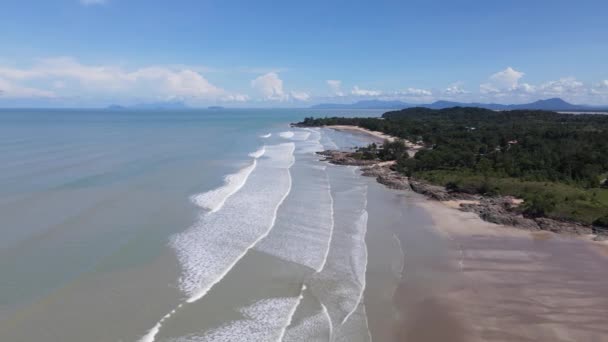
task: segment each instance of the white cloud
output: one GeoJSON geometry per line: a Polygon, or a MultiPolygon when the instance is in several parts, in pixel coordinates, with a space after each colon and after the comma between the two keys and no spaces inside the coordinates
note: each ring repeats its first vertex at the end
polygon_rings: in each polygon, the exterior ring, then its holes
{"type": "Polygon", "coordinates": [[[377,90],[371,90],[361,89],[357,86],[354,86],[351,92],[352,95],[359,96],[378,96],[382,94],[382,92],[377,90]]]}
{"type": "MultiPolygon", "coordinates": [[[[519,88],[519,80],[526,74],[516,70],[511,67],[507,67],[506,69],[498,72],[494,74],[489,77],[489,82],[480,85],[480,91],[482,94],[499,93],[506,91],[510,91],[515,90],[519,88]]],[[[523,87],[527,88],[528,84],[523,87]]]]}
{"type": "Polygon", "coordinates": [[[428,97],[433,96],[432,91],[424,89],[414,88],[410,87],[402,91],[399,91],[395,94],[400,95],[402,95],[410,97],[428,97]]]}
{"type": "Polygon", "coordinates": [[[80,3],[85,6],[96,5],[102,5],[107,3],[109,1],[105,0],[80,0],[80,3]]]}
{"type": "Polygon", "coordinates": [[[0,78],[0,98],[10,98],[12,99],[17,98],[21,99],[34,98],[55,98],[56,94],[51,91],[40,89],[24,86],[19,85],[2,78],[0,78]]]}
{"type": "Polygon", "coordinates": [[[591,87],[590,93],[594,95],[608,95],[608,80],[603,80],[591,87]]]}
{"type": "Polygon", "coordinates": [[[276,72],[270,72],[256,78],[251,81],[251,86],[262,96],[264,100],[273,101],[287,101],[289,100],[306,101],[310,99],[310,95],[306,92],[300,91],[295,91],[286,92],[283,87],[283,81],[276,72]]]}
{"type": "Polygon", "coordinates": [[[232,95],[227,95],[220,98],[219,100],[223,102],[246,102],[250,100],[250,99],[248,95],[240,94],[230,94],[232,95]]]}
{"type": "Polygon", "coordinates": [[[290,97],[296,100],[301,101],[306,101],[310,99],[310,95],[308,93],[300,91],[291,91],[290,93],[290,97]]]}
{"type": "Polygon", "coordinates": [[[457,82],[448,86],[443,92],[446,95],[451,96],[455,96],[470,93],[464,89],[464,84],[461,82],[457,82]]]}
{"type": "Polygon", "coordinates": [[[551,81],[544,83],[538,87],[538,92],[543,95],[551,96],[574,95],[579,95],[586,92],[586,90],[583,83],[579,81],[572,77],[562,78],[555,81],[551,81]]]}
{"type": "Polygon", "coordinates": [[[338,80],[327,80],[326,82],[329,87],[331,91],[333,96],[337,96],[339,97],[344,96],[344,93],[341,88],[342,84],[342,81],[338,80]]]}
{"type": "Polygon", "coordinates": [[[279,77],[277,73],[273,72],[268,73],[258,77],[251,81],[251,86],[255,89],[267,100],[276,100],[280,101],[288,99],[283,89],[283,81],[279,77]]]}
{"type": "Polygon", "coordinates": [[[521,79],[525,74],[522,72],[516,70],[511,67],[508,67],[504,70],[496,73],[490,76],[490,80],[496,85],[502,88],[513,88],[517,87],[519,79],[521,79]]]}
{"type": "MultiPolygon", "coordinates": [[[[198,100],[242,101],[244,95],[230,93],[221,88],[214,85],[198,72],[185,67],[177,68],[161,66],[154,66],[128,70],[117,66],[105,65],[86,65],[68,57],[40,59],[32,66],[28,68],[22,68],[0,67],[0,78],[11,81],[11,89],[29,89],[32,97],[47,97],[51,92],[44,90],[36,91],[27,84],[34,83],[52,88],[65,94],[70,94],[79,96],[89,94],[96,97],[107,95],[118,97],[128,95],[155,98],[168,98],[175,97],[198,100]]],[[[19,92],[24,95],[27,91],[23,90],[19,92]]]]}

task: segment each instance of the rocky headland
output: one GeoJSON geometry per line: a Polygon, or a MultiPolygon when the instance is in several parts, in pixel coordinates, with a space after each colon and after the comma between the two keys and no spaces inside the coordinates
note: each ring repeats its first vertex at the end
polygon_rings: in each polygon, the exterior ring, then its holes
{"type": "Polygon", "coordinates": [[[376,178],[378,182],[392,189],[411,191],[421,194],[432,200],[439,201],[449,206],[465,212],[471,212],[476,214],[485,221],[502,225],[515,227],[532,231],[548,231],[563,234],[585,236],[595,235],[594,239],[599,241],[608,239],[608,232],[600,228],[575,222],[561,221],[545,217],[525,217],[519,207],[523,201],[509,196],[491,196],[476,195],[448,190],[444,187],[435,185],[412,177],[408,177],[394,169],[395,161],[368,160],[362,159],[354,152],[333,150],[327,150],[317,153],[327,162],[338,165],[350,165],[360,167],[363,176],[376,178]]]}

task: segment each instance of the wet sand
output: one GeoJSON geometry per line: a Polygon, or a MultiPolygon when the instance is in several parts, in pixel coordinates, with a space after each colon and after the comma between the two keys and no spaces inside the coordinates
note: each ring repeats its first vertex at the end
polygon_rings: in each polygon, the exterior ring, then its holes
{"type": "Polygon", "coordinates": [[[597,245],[578,239],[560,236],[550,233],[533,233],[488,223],[469,213],[465,213],[415,195],[403,194],[403,209],[397,214],[395,229],[402,242],[404,253],[404,270],[394,297],[397,313],[393,341],[606,341],[608,334],[608,260],[597,245]],[[412,206],[427,211],[429,221],[419,220],[418,226],[411,226],[412,206]]]}

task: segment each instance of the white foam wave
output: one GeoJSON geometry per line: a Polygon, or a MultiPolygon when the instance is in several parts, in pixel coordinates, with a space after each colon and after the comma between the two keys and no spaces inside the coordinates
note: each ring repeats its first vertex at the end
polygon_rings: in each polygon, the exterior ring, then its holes
{"type": "Polygon", "coordinates": [[[285,131],[287,132],[282,132],[278,135],[283,138],[288,139],[292,138],[294,136],[294,132],[290,131],[285,131]]]}
{"type": "MultiPolygon", "coordinates": [[[[299,133],[305,133],[306,139],[298,141],[296,153],[313,153],[318,152],[323,150],[323,146],[320,142],[321,136],[320,132],[316,131],[308,131],[299,133]]],[[[298,140],[294,138],[293,140],[298,140]]]]}
{"type": "Polygon", "coordinates": [[[322,134],[321,143],[325,149],[334,150],[335,150],[339,149],[338,145],[331,139],[330,134],[331,130],[325,128],[321,130],[324,134],[322,134]]]}
{"type": "Polygon", "coordinates": [[[191,197],[191,201],[198,206],[208,210],[211,212],[215,212],[221,209],[227,199],[242,188],[251,173],[257,167],[257,159],[264,155],[265,151],[265,146],[256,151],[249,154],[249,156],[254,158],[252,163],[233,174],[227,175],[224,179],[224,185],[220,187],[191,197]]]}
{"type": "Polygon", "coordinates": [[[200,298],[236,264],[245,253],[267,235],[274,225],[278,208],[291,190],[291,177],[289,169],[293,163],[294,143],[267,146],[266,153],[267,158],[259,160],[257,170],[250,175],[249,180],[240,191],[226,201],[222,210],[210,215],[202,216],[198,223],[186,231],[175,236],[172,242],[184,270],[180,284],[182,290],[191,296],[187,302],[193,302],[200,298]]]}
{"type": "MultiPolygon", "coordinates": [[[[266,146],[265,158],[258,161],[255,170],[250,171],[249,179],[238,192],[226,199],[222,209],[200,217],[200,221],[184,232],[174,236],[171,243],[175,250],[183,270],[179,281],[180,287],[189,297],[185,303],[191,303],[200,299],[231,270],[242,257],[271,231],[275,223],[278,209],[290,192],[292,179],[289,170],[295,161],[293,155],[295,147],[293,143],[266,146]]],[[[174,314],[175,310],[162,318],[140,341],[145,342],[153,342],[164,321],[174,314]]]]}
{"type": "Polygon", "coordinates": [[[320,311],[316,312],[305,318],[296,325],[290,326],[285,335],[282,341],[285,342],[300,342],[304,341],[309,342],[324,342],[332,340],[331,325],[328,321],[327,310],[323,307],[320,311]]]}
{"type": "Polygon", "coordinates": [[[265,152],[265,146],[262,146],[261,148],[256,151],[249,154],[249,156],[257,159],[263,156],[265,152]]]}
{"type": "Polygon", "coordinates": [[[251,164],[243,168],[236,173],[227,175],[224,180],[224,185],[216,189],[208,191],[204,193],[195,195],[191,197],[191,201],[198,206],[211,212],[215,212],[221,209],[227,199],[243,187],[252,171],[257,167],[257,160],[254,160],[251,164]]]}
{"type": "Polygon", "coordinates": [[[306,286],[304,285],[300,293],[299,297],[283,298],[273,298],[261,300],[249,306],[239,310],[244,317],[242,320],[235,321],[208,332],[202,336],[196,336],[192,335],[179,338],[172,342],[229,342],[242,341],[261,342],[282,341],[285,334],[286,327],[290,325],[292,319],[295,311],[302,299],[306,286]]]}
{"type": "MultiPolygon", "coordinates": [[[[333,330],[337,330],[347,322],[362,301],[365,284],[365,275],[367,267],[367,250],[365,238],[367,228],[366,193],[366,186],[358,182],[341,186],[346,190],[337,191],[334,199],[339,205],[340,220],[336,221],[325,266],[320,272],[314,275],[310,283],[310,288],[317,297],[326,308],[333,326],[333,330]],[[357,218],[353,221],[349,218],[357,218]]],[[[341,169],[342,178],[350,178],[354,180],[355,176],[350,176],[348,170],[341,169]]]]}
{"type": "Polygon", "coordinates": [[[325,261],[333,227],[333,220],[331,190],[328,177],[326,171],[315,168],[311,162],[298,162],[291,170],[294,179],[292,193],[281,208],[277,223],[277,228],[272,231],[269,236],[258,244],[255,249],[285,260],[306,266],[313,270],[319,270],[323,265],[325,261]]]}
{"type": "Polygon", "coordinates": [[[372,340],[371,334],[369,329],[365,306],[361,301],[347,322],[341,326],[336,333],[333,340],[336,342],[350,342],[354,341],[371,342],[372,340]]]}
{"type": "Polygon", "coordinates": [[[263,139],[269,138],[273,135],[270,133],[266,133],[268,134],[261,135],[260,138],[265,138],[263,139]]]}
{"type": "Polygon", "coordinates": [[[310,131],[302,130],[298,130],[292,133],[294,134],[290,137],[290,139],[296,141],[303,141],[307,140],[310,136],[312,132],[310,131]]]}

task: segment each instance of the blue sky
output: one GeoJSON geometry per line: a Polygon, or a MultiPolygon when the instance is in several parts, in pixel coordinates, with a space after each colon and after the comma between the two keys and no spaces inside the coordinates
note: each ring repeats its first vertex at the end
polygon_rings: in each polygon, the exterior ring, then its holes
{"type": "Polygon", "coordinates": [[[219,105],[234,106],[305,106],[321,102],[351,102],[363,99],[398,99],[414,103],[422,103],[441,99],[509,103],[520,103],[541,98],[560,97],[576,103],[608,104],[608,1],[517,0],[500,1],[206,1],[74,0],[23,1],[3,0],[0,9],[0,106],[104,106],[111,103],[126,104],[179,100],[194,106],[219,105]]]}

